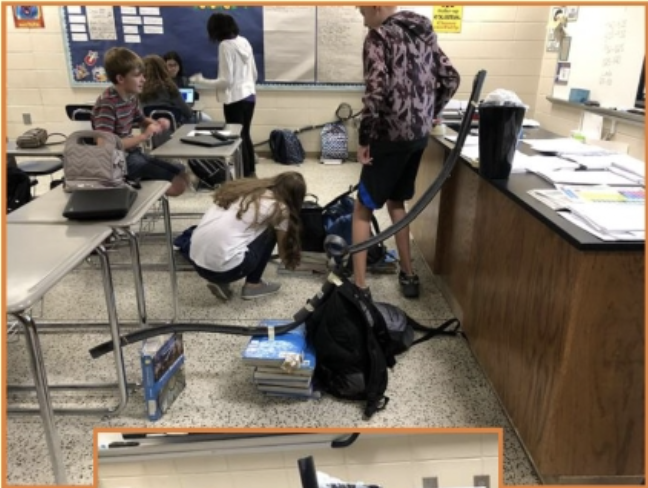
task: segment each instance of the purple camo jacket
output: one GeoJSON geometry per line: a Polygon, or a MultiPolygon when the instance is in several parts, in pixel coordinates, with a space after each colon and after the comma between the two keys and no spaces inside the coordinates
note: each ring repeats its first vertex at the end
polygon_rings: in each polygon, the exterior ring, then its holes
{"type": "Polygon", "coordinates": [[[371,140],[402,141],[415,140],[429,135],[434,120],[456,92],[460,82],[459,74],[437,43],[437,34],[433,31],[430,19],[410,11],[400,11],[389,17],[379,28],[370,30],[365,39],[363,53],[365,87],[364,104],[359,131],[359,145],[369,145],[371,140]]]}

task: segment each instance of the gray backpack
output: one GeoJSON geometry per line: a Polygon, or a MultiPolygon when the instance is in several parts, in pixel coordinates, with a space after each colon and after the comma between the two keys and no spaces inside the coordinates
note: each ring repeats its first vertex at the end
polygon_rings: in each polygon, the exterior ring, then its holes
{"type": "Polygon", "coordinates": [[[80,190],[97,190],[111,188],[120,188],[126,186],[127,166],[122,141],[118,136],[106,132],[89,130],[87,131],[78,131],[71,134],[66,141],[63,158],[63,167],[65,184],[64,188],[66,192],[72,192],[80,190]]]}

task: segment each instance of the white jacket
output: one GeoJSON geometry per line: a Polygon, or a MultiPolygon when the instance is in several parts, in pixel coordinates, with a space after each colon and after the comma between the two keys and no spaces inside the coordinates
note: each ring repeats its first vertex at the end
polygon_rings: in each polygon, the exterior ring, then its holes
{"type": "Polygon", "coordinates": [[[217,100],[224,104],[231,104],[242,100],[256,93],[256,83],[258,75],[252,47],[247,39],[238,35],[235,39],[221,41],[219,47],[219,57],[218,78],[214,80],[206,79],[199,75],[196,80],[199,83],[216,87],[217,100]]]}

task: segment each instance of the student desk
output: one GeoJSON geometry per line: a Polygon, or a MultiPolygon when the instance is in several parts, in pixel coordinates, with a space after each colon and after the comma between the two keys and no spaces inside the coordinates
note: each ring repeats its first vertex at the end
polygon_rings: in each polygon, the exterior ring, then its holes
{"type": "MultiPolygon", "coordinates": [[[[210,148],[189,144],[181,143],[180,138],[187,136],[191,131],[195,130],[196,124],[185,124],[172,134],[172,138],[149,153],[153,156],[162,159],[203,159],[218,158],[233,159],[235,174],[235,178],[243,178],[243,164],[241,148],[241,139],[236,139],[231,145],[210,148]]],[[[240,135],[242,128],[241,124],[228,124],[225,129],[236,135],[240,135]]]]}
{"type": "Polygon", "coordinates": [[[145,181],[141,183],[142,188],[138,192],[138,196],[126,217],[120,220],[84,222],[67,220],[62,214],[70,195],[59,186],[6,216],[9,223],[35,224],[57,224],[69,226],[83,226],[102,224],[126,235],[130,243],[132,264],[134,276],[140,322],[142,326],[146,325],[147,319],[138,237],[131,231],[131,226],[138,223],[158,200],[162,200],[163,214],[165,225],[165,235],[167,243],[174,315],[172,321],[176,321],[178,314],[178,304],[177,281],[168,199],[165,194],[171,183],[164,181],[145,181]]]}
{"type": "MultiPolygon", "coordinates": [[[[543,179],[531,174],[514,174],[506,181],[493,182],[483,179],[466,159],[461,158],[448,181],[428,208],[411,225],[413,236],[455,314],[460,318],[470,346],[545,482],[554,484],[608,482],[639,482],[644,472],[644,243],[605,242],[578,228],[526,193],[529,189],[550,187],[543,179]]],[[[439,173],[452,144],[443,138],[432,137],[421,162],[416,193],[420,196],[439,173]]],[[[556,137],[540,129],[525,130],[526,138],[556,137]]]]}
{"type": "Polygon", "coordinates": [[[34,149],[28,149],[18,148],[15,141],[8,141],[6,147],[6,154],[18,157],[61,158],[64,152],[65,144],[64,142],[34,149]]]}
{"type": "MultiPolygon", "coordinates": [[[[54,411],[50,396],[46,370],[38,335],[37,326],[27,311],[64,277],[78,266],[96,248],[101,258],[105,296],[112,338],[116,346],[115,353],[120,399],[119,406],[107,412],[115,415],[124,408],[128,399],[124,364],[119,340],[120,336],[112,280],[108,258],[102,244],[112,231],[108,226],[76,226],[28,225],[9,223],[6,230],[7,240],[7,313],[16,317],[23,327],[42,420],[51,461],[57,485],[67,484],[63,455],[54,419],[54,411]]],[[[27,409],[7,409],[8,412],[27,412],[27,409]]],[[[93,411],[92,413],[106,413],[106,411],[93,411]]],[[[81,413],[80,409],[73,413],[81,413]]]]}

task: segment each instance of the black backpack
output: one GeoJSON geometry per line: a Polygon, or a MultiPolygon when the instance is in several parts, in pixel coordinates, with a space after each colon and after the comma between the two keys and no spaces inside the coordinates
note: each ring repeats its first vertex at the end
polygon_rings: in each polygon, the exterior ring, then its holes
{"type": "Polygon", "coordinates": [[[364,296],[350,281],[340,277],[340,283],[306,321],[307,339],[314,349],[317,358],[315,373],[316,384],[324,391],[338,398],[365,402],[364,416],[367,420],[377,412],[385,408],[390,399],[385,394],[388,383],[388,372],[396,363],[395,356],[403,352],[416,343],[423,342],[438,334],[457,335],[458,321],[453,319],[436,328],[428,328],[421,326],[396,307],[386,304],[375,304],[364,296]],[[417,341],[413,340],[413,329],[426,331],[426,335],[417,341]],[[454,331],[446,331],[453,323],[457,326],[454,331]]]}
{"type": "Polygon", "coordinates": [[[302,145],[295,132],[285,129],[281,130],[277,129],[270,132],[269,143],[273,160],[276,162],[289,165],[302,163],[305,158],[305,152],[302,145]]]}
{"type": "Polygon", "coordinates": [[[32,183],[30,177],[23,171],[9,162],[7,169],[7,214],[30,202],[32,199],[31,189],[32,183]]]}
{"type": "Polygon", "coordinates": [[[228,164],[225,159],[219,158],[213,159],[189,159],[187,164],[199,181],[199,187],[205,187],[209,189],[214,189],[228,180],[228,174],[229,169],[228,164]]]}

